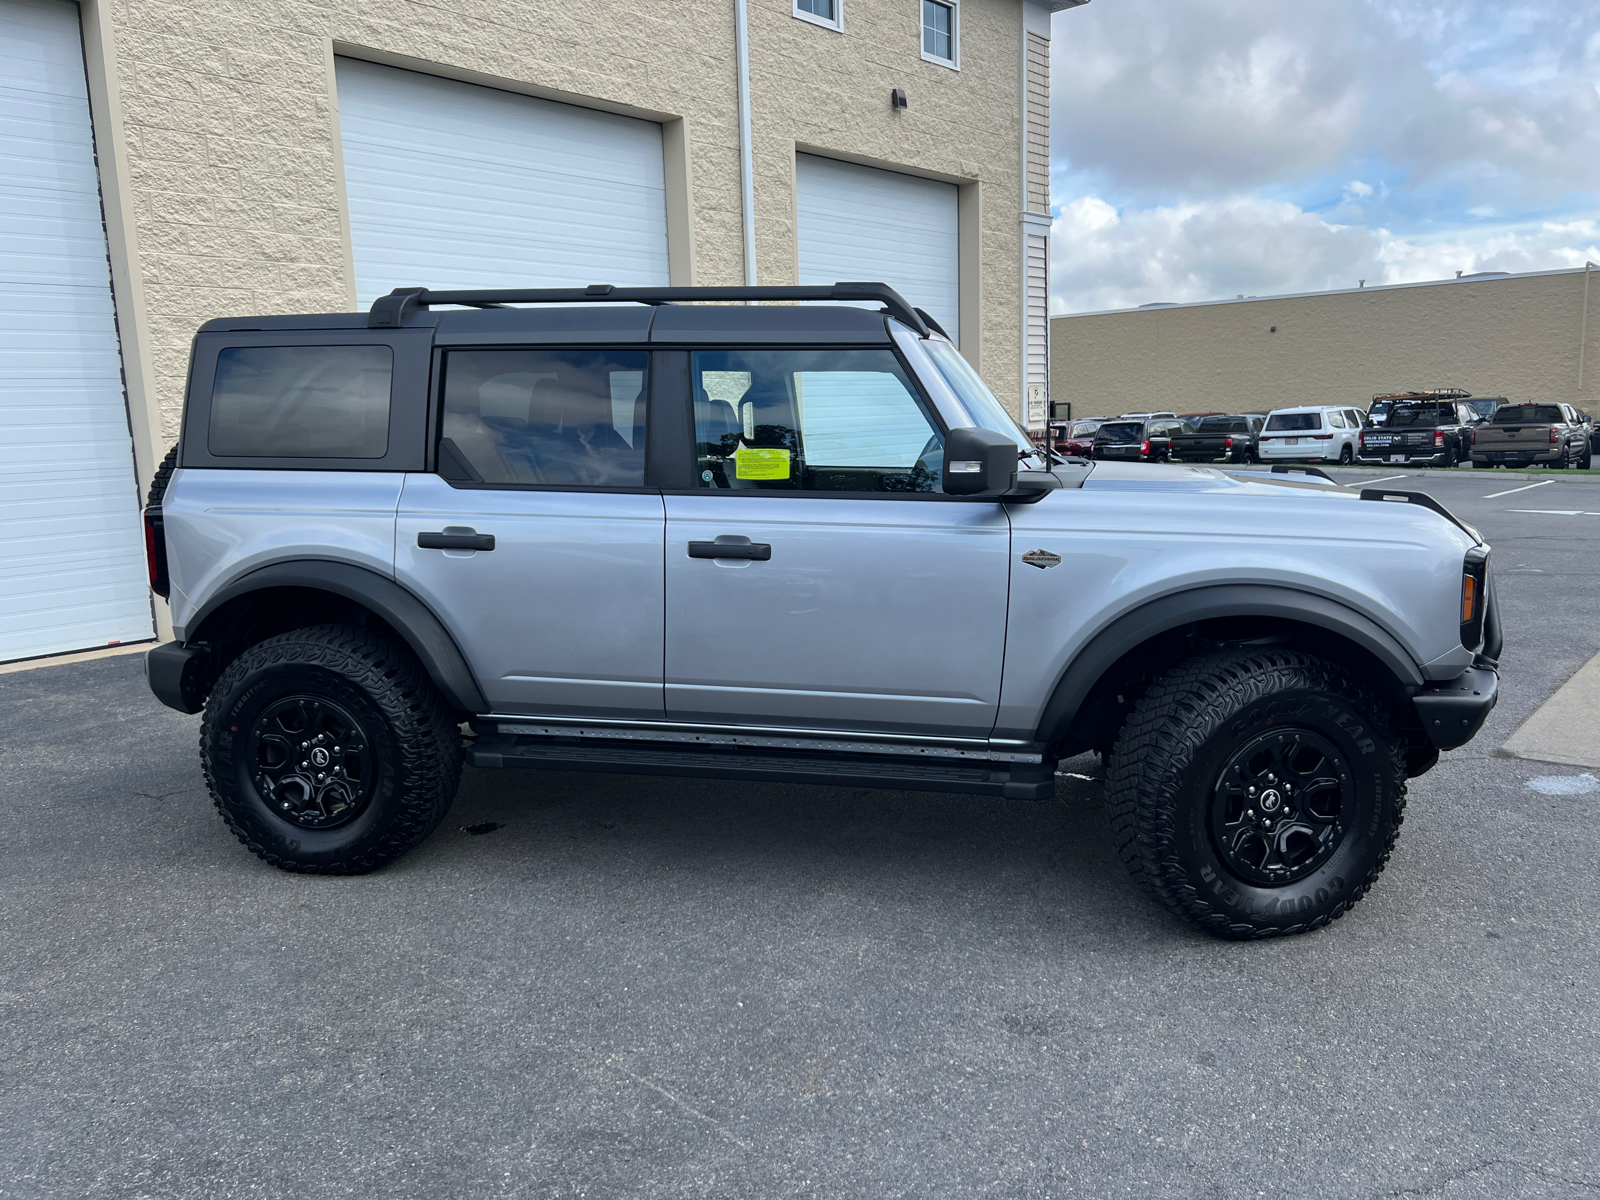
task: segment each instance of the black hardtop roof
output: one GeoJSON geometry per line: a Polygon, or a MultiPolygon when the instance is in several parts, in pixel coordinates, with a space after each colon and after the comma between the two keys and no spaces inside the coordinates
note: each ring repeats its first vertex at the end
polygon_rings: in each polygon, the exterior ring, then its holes
{"type": "Polygon", "coordinates": [[[199,332],[378,330],[432,328],[438,343],[501,341],[533,342],[772,343],[821,341],[885,345],[891,341],[886,318],[892,316],[922,335],[942,329],[883,283],[844,283],[822,287],[621,289],[599,284],[587,289],[534,289],[511,291],[431,292],[424,289],[400,289],[374,302],[371,312],[225,318],[206,322],[199,332]],[[881,310],[797,302],[857,300],[882,303],[881,310]],[[695,303],[739,300],[776,301],[781,303],[695,303]],[[429,305],[459,305],[470,307],[434,309],[429,305]]]}

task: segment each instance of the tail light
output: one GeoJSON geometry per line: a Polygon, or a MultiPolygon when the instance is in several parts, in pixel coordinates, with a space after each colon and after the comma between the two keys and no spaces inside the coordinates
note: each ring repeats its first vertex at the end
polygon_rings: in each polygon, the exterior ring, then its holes
{"type": "Polygon", "coordinates": [[[1142,443],[1141,450],[1142,454],[1146,456],[1150,455],[1151,446],[1150,442],[1147,440],[1142,443]]]}
{"type": "Polygon", "coordinates": [[[1469,445],[1476,445],[1476,430],[1469,430],[1469,445]]]}
{"type": "Polygon", "coordinates": [[[1234,440],[1231,436],[1225,437],[1224,449],[1228,450],[1232,450],[1234,446],[1234,440]]]}
{"type": "Polygon", "coordinates": [[[1363,431],[1358,433],[1358,443],[1364,450],[1365,446],[1365,432],[1363,431]]]}
{"type": "Polygon", "coordinates": [[[170,584],[163,524],[160,506],[150,506],[144,510],[144,532],[149,582],[152,592],[166,599],[170,592],[170,584]]]}
{"type": "Polygon", "coordinates": [[[1311,435],[1314,440],[1330,440],[1335,436],[1329,432],[1328,434],[1317,434],[1311,435]]]}
{"type": "Polygon", "coordinates": [[[1559,441],[1559,434],[1556,428],[1552,427],[1549,434],[1549,440],[1551,443],[1555,443],[1559,441]]]}
{"type": "Polygon", "coordinates": [[[1445,434],[1441,431],[1436,431],[1434,435],[1433,444],[1436,450],[1445,447],[1445,434]]]}

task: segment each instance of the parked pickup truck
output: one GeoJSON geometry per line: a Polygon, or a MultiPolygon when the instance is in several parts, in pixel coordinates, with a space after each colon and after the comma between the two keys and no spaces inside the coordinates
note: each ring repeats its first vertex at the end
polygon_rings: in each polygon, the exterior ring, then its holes
{"type": "Polygon", "coordinates": [[[1476,426],[1472,432],[1469,450],[1474,467],[1524,467],[1536,464],[1562,469],[1573,464],[1584,470],[1590,467],[1592,456],[1590,423],[1569,404],[1503,404],[1496,411],[1491,421],[1476,426]]]}
{"type": "Polygon", "coordinates": [[[1390,408],[1384,426],[1363,429],[1359,436],[1357,460],[1366,463],[1424,464],[1454,467],[1466,458],[1469,451],[1471,432],[1482,420],[1477,410],[1464,400],[1429,400],[1400,401],[1390,408]]]}
{"type": "Polygon", "coordinates": [[[1193,432],[1173,434],[1170,439],[1169,458],[1175,462],[1223,462],[1244,463],[1257,459],[1257,439],[1265,420],[1265,414],[1245,414],[1241,415],[1208,415],[1192,422],[1193,432]]]}

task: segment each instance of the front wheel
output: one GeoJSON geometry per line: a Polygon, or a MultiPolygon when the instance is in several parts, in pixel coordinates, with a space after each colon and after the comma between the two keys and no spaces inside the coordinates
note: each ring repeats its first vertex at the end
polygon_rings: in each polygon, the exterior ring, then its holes
{"type": "Polygon", "coordinates": [[[1249,939],[1305,932],[1339,918],[1368,891],[1387,861],[1402,821],[1406,790],[1402,745],[1383,706],[1340,669],[1312,655],[1286,650],[1235,650],[1196,657],[1166,673],[1139,701],[1118,738],[1105,778],[1108,813],[1118,852],[1136,879],[1172,912],[1204,931],[1223,938],[1249,939]]]}
{"type": "Polygon", "coordinates": [[[455,719],[409,649],[391,638],[356,627],[320,626],[279,635],[247,649],[222,672],[207,703],[201,729],[201,761],[215,806],[242,843],[268,863],[289,871],[336,874],[366,873],[386,864],[420,843],[437,827],[454,799],[463,759],[462,739],[455,719]]]}

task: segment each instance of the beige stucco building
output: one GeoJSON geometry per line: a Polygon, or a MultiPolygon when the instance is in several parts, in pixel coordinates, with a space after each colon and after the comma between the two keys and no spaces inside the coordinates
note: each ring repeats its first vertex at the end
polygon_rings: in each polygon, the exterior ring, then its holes
{"type": "Polygon", "coordinates": [[[137,496],[177,432],[189,342],[198,324],[217,315],[349,310],[394,287],[791,283],[884,278],[937,316],[1005,402],[1042,420],[1048,373],[1048,60],[1052,13],[1087,0],[462,0],[205,0],[0,0],[0,66],[22,80],[20,107],[0,115],[23,134],[13,161],[0,161],[0,260],[8,235],[26,235],[17,273],[0,264],[0,430],[24,427],[63,464],[51,477],[82,512],[38,518],[9,512],[6,488],[27,456],[16,436],[0,433],[0,613],[0,660],[149,635],[137,548],[137,496]],[[54,317],[40,318],[30,297],[54,288],[54,317]],[[43,379],[73,404],[41,401],[43,379]]]}
{"type": "Polygon", "coordinates": [[[1600,399],[1600,271],[1565,270],[1511,275],[1477,276],[1443,281],[1075,315],[1052,319],[1053,401],[1071,401],[1073,417],[1112,415],[1127,411],[1263,411],[1293,405],[1367,403],[1374,394],[1440,386],[1462,386],[1477,395],[1575,403],[1592,410],[1600,399]]]}

